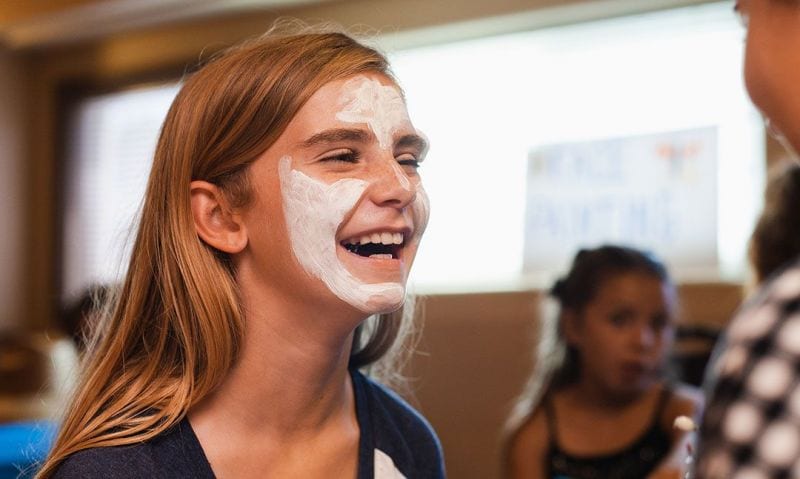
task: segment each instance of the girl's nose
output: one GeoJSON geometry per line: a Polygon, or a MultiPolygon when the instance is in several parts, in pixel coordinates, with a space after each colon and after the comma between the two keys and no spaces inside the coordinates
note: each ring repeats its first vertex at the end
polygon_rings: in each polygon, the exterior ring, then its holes
{"type": "Polygon", "coordinates": [[[652,328],[648,325],[645,325],[638,327],[635,332],[634,331],[636,344],[643,349],[647,349],[651,348],[655,345],[656,335],[652,328]]]}
{"type": "Polygon", "coordinates": [[[417,190],[416,178],[411,178],[396,161],[393,157],[391,160],[381,161],[379,165],[376,165],[375,178],[372,187],[372,198],[376,205],[381,205],[394,206],[401,209],[405,207],[415,199],[417,190]]]}

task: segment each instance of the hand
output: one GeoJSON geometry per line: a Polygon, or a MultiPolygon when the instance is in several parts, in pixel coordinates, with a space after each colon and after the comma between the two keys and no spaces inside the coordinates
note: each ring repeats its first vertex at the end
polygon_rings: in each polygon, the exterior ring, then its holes
{"type": "Polygon", "coordinates": [[[657,469],[647,476],[647,479],[682,479],[684,472],[678,468],[671,466],[665,466],[657,469]]]}

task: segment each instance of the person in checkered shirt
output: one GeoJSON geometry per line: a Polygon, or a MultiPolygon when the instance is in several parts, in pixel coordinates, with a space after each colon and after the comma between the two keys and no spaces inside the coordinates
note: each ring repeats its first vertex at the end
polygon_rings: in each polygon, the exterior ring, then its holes
{"type": "MultiPolygon", "coordinates": [[[[700,430],[700,440],[695,472],[696,479],[800,478],[800,263],[793,263],[767,282],[740,310],[730,324],[724,340],[718,347],[706,383],[709,399],[700,430]]],[[[771,132],[792,152],[800,150],[800,0],[738,0],[735,7],[747,28],[744,71],[747,90],[754,103],[764,115],[771,132]]]]}

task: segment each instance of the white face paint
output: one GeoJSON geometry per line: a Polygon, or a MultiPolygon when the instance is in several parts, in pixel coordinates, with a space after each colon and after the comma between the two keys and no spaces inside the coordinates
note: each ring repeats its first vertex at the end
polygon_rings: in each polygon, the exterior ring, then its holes
{"type": "Polygon", "coordinates": [[[337,258],[335,234],[346,214],[354,208],[369,183],[358,179],[343,179],[328,185],[291,168],[291,159],[285,156],[280,160],[279,171],[287,227],[294,254],[305,271],[323,281],[336,296],[360,310],[370,314],[395,310],[401,305],[405,298],[405,285],[401,283],[387,283],[365,284],[352,275],[337,258]]]}
{"type": "MultiPolygon", "coordinates": [[[[366,283],[353,275],[338,258],[336,235],[345,219],[356,207],[370,183],[362,179],[344,178],[329,184],[292,169],[292,158],[285,156],[279,161],[279,172],[287,229],[295,257],[307,273],[318,278],[340,299],[368,314],[393,311],[401,306],[405,298],[405,277],[398,282],[366,283]]],[[[366,125],[373,133],[381,150],[389,150],[393,145],[395,132],[411,127],[404,101],[396,87],[382,84],[377,80],[360,74],[341,85],[338,104],[342,109],[334,115],[337,121],[366,125]]],[[[418,243],[427,223],[429,211],[427,196],[418,181],[413,182],[396,161],[391,161],[391,167],[399,187],[416,194],[410,206],[415,224],[413,237],[406,239],[407,245],[418,243]]]]}
{"type": "Polygon", "coordinates": [[[366,123],[376,136],[381,148],[388,149],[392,144],[393,134],[404,122],[408,121],[406,106],[398,90],[394,86],[384,85],[375,79],[364,76],[358,76],[343,84],[340,104],[344,105],[343,109],[337,113],[336,118],[342,121],[352,123],[366,123]]]}
{"type": "Polygon", "coordinates": [[[418,244],[426,228],[429,219],[430,211],[429,200],[425,191],[421,183],[417,183],[416,188],[416,196],[411,206],[416,227],[415,226],[414,236],[410,239],[418,244]]]}
{"type": "Polygon", "coordinates": [[[408,177],[402,169],[397,163],[393,163],[392,166],[396,177],[401,187],[407,191],[411,191],[412,187],[411,183],[408,177]]]}

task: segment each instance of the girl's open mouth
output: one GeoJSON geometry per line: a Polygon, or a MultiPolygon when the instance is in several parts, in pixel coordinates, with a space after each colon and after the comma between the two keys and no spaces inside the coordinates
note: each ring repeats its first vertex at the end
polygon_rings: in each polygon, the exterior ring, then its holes
{"type": "Polygon", "coordinates": [[[399,254],[405,243],[404,233],[396,232],[378,232],[347,239],[340,244],[350,252],[362,257],[378,259],[398,259],[399,254]]]}

